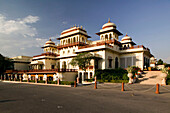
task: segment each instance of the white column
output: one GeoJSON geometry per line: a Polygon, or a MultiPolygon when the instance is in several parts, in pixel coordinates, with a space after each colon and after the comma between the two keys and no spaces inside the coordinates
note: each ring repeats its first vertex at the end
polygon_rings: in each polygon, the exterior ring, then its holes
{"type": "Polygon", "coordinates": [[[78,78],[80,78],[80,73],[78,71],[78,78]]]}
{"type": "Polygon", "coordinates": [[[54,73],[53,77],[53,81],[56,81],[56,75],[54,73]]]}
{"type": "Polygon", "coordinates": [[[88,79],[90,79],[90,72],[88,72],[88,79]]]}
{"type": "Polygon", "coordinates": [[[35,77],[38,81],[38,75],[36,73],[35,77]]]}
{"type": "Polygon", "coordinates": [[[47,79],[47,75],[45,74],[44,73],[43,80],[45,81],[47,79]]]}
{"type": "Polygon", "coordinates": [[[84,81],[84,72],[82,72],[82,81],[84,81]]]}
{"type": "Polygon", "coordinates": [[[78,35],[78,42],[80,41],[79,37],[80,38],[78,35]]]}

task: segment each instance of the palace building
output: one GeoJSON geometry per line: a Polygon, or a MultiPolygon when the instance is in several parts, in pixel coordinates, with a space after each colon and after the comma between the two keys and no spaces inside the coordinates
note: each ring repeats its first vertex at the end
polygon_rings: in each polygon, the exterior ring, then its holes
{"type": "Polygon", "coordinates": [[[42,48],[45,52],[40,55],[33,56],[30,64],[29,65],[30,69],[25,71],[21,70],[13,72],[7,72],[7,74],[17,77],[23,75],[27,75],[31,79],[38,78],[36,79],[44,80],[48,78],[52,80],[56,80],[58,78],[63,81],[74,81],[76,76],[80,78],[84,81],[85,79],[89,79],[94,77],[95,71],[97,69],[113,69],[121,67],[122,68],[126,68],[129,66],[137,66],[142,69],[149,67],[150,63],[150,59],[153,55],[150,52],[150,50],[142,45],[138,45],[133,41],[131,37],[126,34],[119,42],[119,36],[123,35],[119,30],[118,32],[117,26],[109,20],[108,22],[104,24],[100,30],[96,35],[100,36],[99,40],[94,41],[88,40],[91,38],[83,27],[74,26],[68,29],[63,31],[60,36],[56,39],[60,41],[60,44],[56,45],[50,38],[45,44],[42,48]],[[88,67],[86,73],[77,66],[73,67],[69,62],[81,52],[90,52],[98,58],[94,60],[91,60],[91,66],[88,67]]]}

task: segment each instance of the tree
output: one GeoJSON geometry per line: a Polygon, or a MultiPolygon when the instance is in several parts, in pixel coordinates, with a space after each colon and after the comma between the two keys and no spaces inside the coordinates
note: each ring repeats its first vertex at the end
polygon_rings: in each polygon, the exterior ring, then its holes
{"type": "Polygon", "coordinates": [[[12,62],[9,58],[5,57],[4,56],[0,54],[0,75],[4,73],[6,70],[14,68],[13,67],[13,63],[12,62]]]}
{"type": "Polygon", "coordinates": [[[157,63],[159,65],[163,65],[163,60],[161,59],[159,59],[157,63]]]}
{"type": "Polygon", "coordinates": [[[92,64],[89,62],[93,59],[95,59],[95,56],[92,54],[88,52],[83,52],[85,53],[79,53],[76,57],[71,60],[70,64],[73,66],[77,66],[78,65],[80,69],[84,70],[86,72],[87,67],[88,67],[92,64]]]}

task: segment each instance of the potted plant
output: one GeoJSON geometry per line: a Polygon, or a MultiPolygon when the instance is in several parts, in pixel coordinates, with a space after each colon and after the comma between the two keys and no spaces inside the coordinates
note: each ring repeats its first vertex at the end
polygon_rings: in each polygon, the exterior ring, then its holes
{"type": "Polygon", "coordinates": [[[139,78],[140,74],[135,73],[136,78],[139,78]]]}
{"type": "Polygon", "coordinates": [[[162,85],[166,85],[166,78],[168,74],[168,68],[164,68],[160,71],[162,71],[161,75],[160,75],[162,79],[162,85]]]}
{"type": "Polygon", "coordinates": [[[140,68],[138,71],[139,76],[141,73],[142,75],[142,70],[140,68]]]}
{"type": "Polygon", "coordinates": [[[128,75],[127,75],[129,78],[129,84],[132,84],[133,82],[133,78],[132,80],[133,74],[132,75],[133,70],[133,67],[128,67],[127,69],[128,75]]]}

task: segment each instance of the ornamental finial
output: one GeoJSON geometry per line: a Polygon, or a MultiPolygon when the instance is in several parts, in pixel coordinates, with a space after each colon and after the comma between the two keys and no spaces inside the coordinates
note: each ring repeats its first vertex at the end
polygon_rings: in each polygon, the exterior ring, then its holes
{"type": "Polygon", "coordinates": [[[126,32],[126,36],[129,36],[127,34],[126,32]]]}
{"type": "Polygon", "coordinates": [[[110,18],[108,18],[108,23],[110,23],[110,18]]]}

